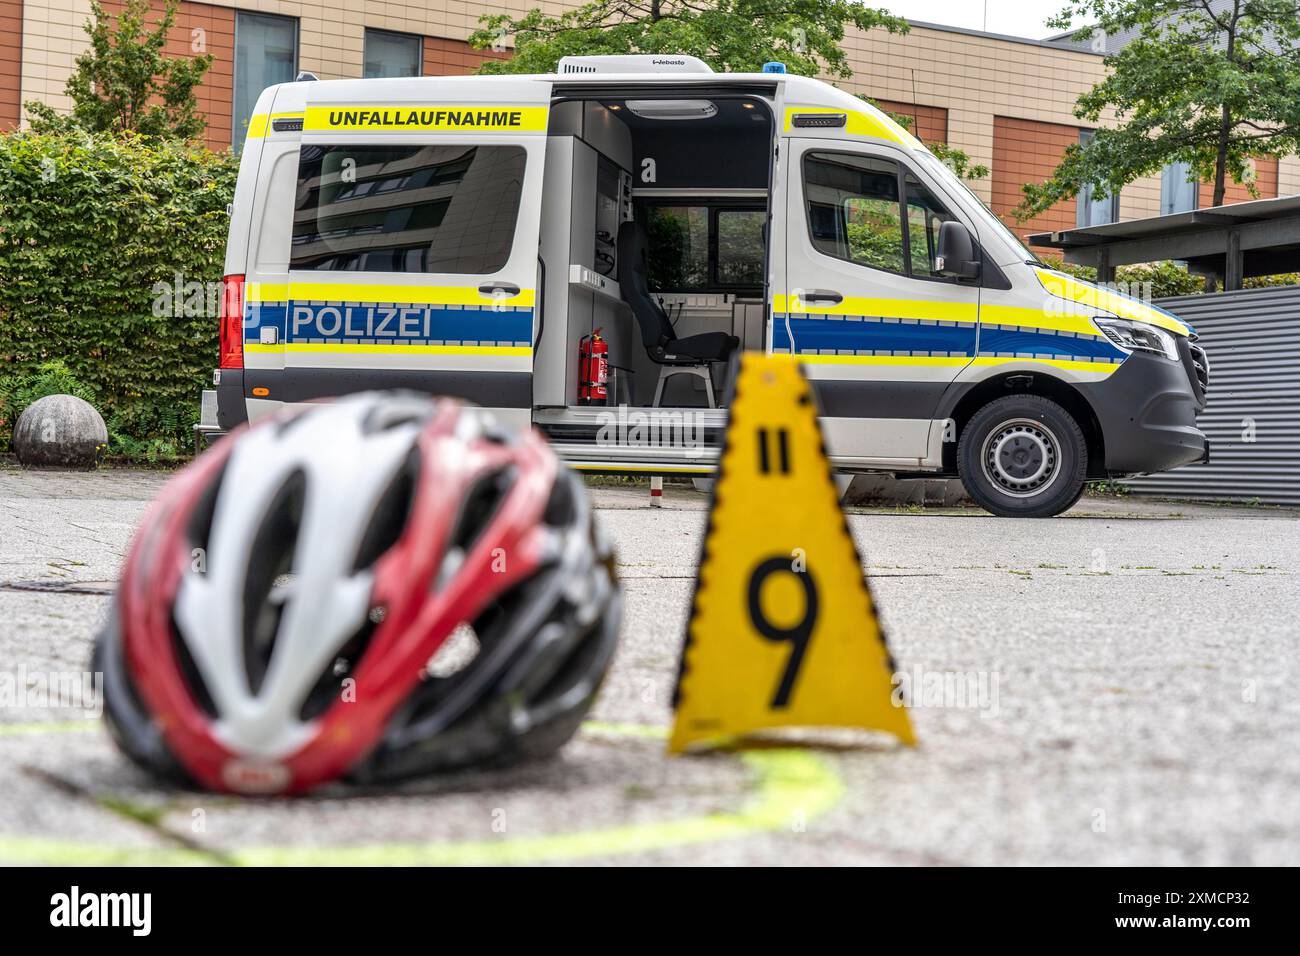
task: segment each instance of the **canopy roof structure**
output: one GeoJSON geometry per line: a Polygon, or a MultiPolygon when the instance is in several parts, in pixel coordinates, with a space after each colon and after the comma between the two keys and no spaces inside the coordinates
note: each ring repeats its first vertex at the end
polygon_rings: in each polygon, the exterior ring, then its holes
{"type": "Polygon", "coordinates": [[[1167,260],[1182,260],[1195,272],[1217,278],[1225,292],[1240,289],[1245,278],[1300,270],[1300,196],[1286,196],[1140,219],[1028,236],[1031,245],[1060,249],[1068,263],[1097,267],[1099,281],[1113,281],[1115,266],[1167,260]]]}

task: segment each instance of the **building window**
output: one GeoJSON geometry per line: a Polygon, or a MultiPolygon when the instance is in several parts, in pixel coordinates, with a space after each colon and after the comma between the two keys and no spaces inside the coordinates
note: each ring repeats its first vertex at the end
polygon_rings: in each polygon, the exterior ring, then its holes
{"type": "Polygon", "coordinates": [[[364,43],[364,78],[413,77],[421,75],[422,37],[379,30],[366,29],[364,43]]]}
{"type": "Polygon", "coordinates": [[[257,100],[263,90],[275,84],[293,81],[297,73],[298,49],[298,21],[293,18],[236,11],[235,36],[233,143],[237,150],[242,147],[257,100]]]}
{"type": "MultiPolygon", "coordinates": [[[[1086,186],[1076,197],[1077,219],[1076,223],[1078,227],[1094,226],[1116,222],[1119,217],[1119,194],[1111,196],[1097,193],[1091,186],[1086,186]]],[[[1080,144],[1085,145],[1093,139],[1094,130],[1080,130],[1080,144]]]]}
{"type": "Polygon", "coordinates": [[[1198,202],[1198,184],[1193,177],[1189,162],[1173,162],[1164,167],[1161,178],[1161,214],[1165,215],[1196,210],[1198,202]]]}

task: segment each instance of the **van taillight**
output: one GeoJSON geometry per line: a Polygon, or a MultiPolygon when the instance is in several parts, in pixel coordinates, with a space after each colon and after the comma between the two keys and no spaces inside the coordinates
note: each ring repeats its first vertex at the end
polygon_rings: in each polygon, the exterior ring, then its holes
{"type": "Polygon", "coordinates": [[[242,324],[243,320],[245,276],[241,275],[228,275],[223,278],[219,320],[220,324],[220,343],[219,368],[244,368],[242,324]]]}

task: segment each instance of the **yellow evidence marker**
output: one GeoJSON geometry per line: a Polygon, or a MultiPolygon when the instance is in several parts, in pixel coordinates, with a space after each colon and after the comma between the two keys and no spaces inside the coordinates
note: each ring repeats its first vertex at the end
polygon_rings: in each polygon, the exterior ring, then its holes
{"type": "Polygon", "coordinates": [[[797,362],[788,355],[742,354],[674,698],[676,717],[668,748],[674,754],[697,745],[737,746],[744,735],[782,727],[848,727],[887,731],[909,745],[916,743],[907,710],[893,702],[892,663],[831,473],[811,389],[797,362]]]}

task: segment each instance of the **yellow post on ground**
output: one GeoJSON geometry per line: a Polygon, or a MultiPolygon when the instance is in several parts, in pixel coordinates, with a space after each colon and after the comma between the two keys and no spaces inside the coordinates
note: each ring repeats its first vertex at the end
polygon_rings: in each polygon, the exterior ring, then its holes
{"type": "Polygon", "coordinates": [[[908,712],[893,702],[892,664],[855,545],[849,532],[822,439],[811,389],[796,361],[789,356],[746,353],[741,357],[674,701],[676,714],[668,750],[677,753],[694,746],[743,743],[743,735],[783,727],[850,727],[887,731],[909,745],[915,743],[908,712]]]}

